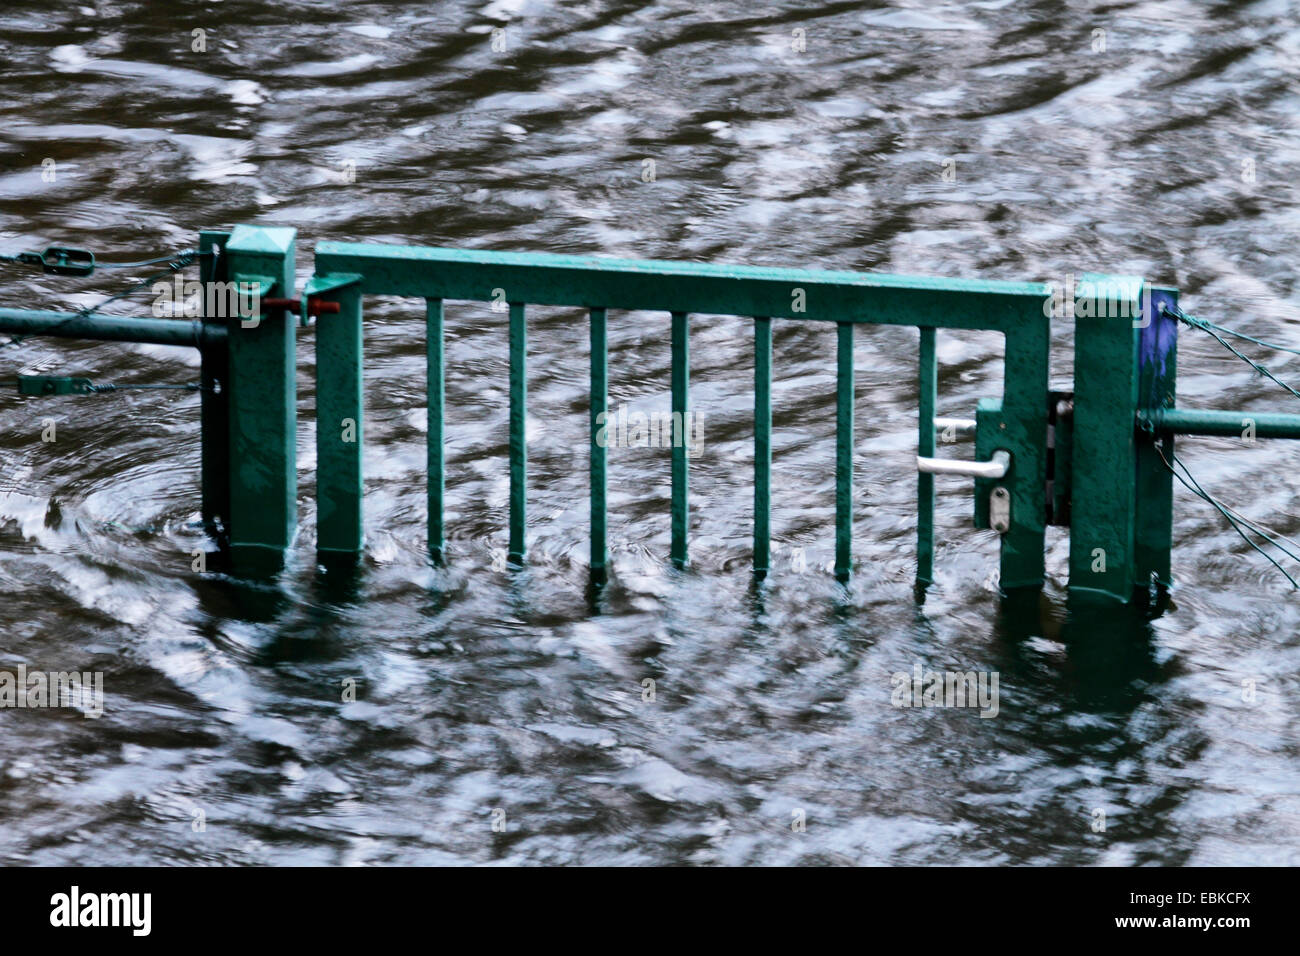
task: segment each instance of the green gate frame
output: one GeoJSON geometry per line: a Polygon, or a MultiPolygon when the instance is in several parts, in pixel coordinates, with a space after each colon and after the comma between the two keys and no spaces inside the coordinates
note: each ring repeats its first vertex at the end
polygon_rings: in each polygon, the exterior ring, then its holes
{"type": "MultiPolygon", "coordinates": [[[[590,322],[590,443],[591,573],[600,582],[609,575],[606,450],[597,438],[608,403],[608,324],[610,311],[659,311],[671,316],[671,409],[684,417],[689,407],[691,315],[749,316],[755,325],[753,573],[760,579],[770,572],[773,326],[775,320],[829,322],[837,326],[835,576],[846,582],[853,572],[854,328],[864,323],[918,328],[918,584],[934,579],[934,472],[975,475],[975,524],[1000,531],[1000,583],[1004,592],[1042,587],[1047,523],[1070,527],[1070,598],[1149,604],[1171,586],[1173,474],[1167,465],[1175,435],[1236,435],[1248,421],[1264,437],[1300,438],[1300,415],[1176,409],[1177,290],[1122,276],[1086,275],[1074,294],[1075,352],[1073,392],[1049,390],[1052,287],[1046,284],[921,278],[854,273],[331,242],[316,246],[315,271],[300,299],[293,299],[296,235],[294,229],[245,225],[200,233],[200,281],[245,283],[267,300],[257,316],[205,316],[193,322],[0,308],[0,332],[199,348],[202,367],[202,513],[205,524],[237,573],[258,576],[279,571],[297,530],[295,313],[304,328],[316,319],[317,550],[323,558],[353,558],[363,552],[363,299],[366,294],[424,299],[428,363],[428,548],[435,562],[445,562],[445,301],[505,302],[509,367],[509,561],[519,566],[527,553],[527,309],[529,305],[586,308],[590,322]],[[1005,343],[1003,395],[980,401],[974,421],[936,418],[938,374],[936,339],[939,329],[999,331],[1005,343]],[[975,463],[933,458],[940,426],[975,437],[975,463]]],[[[671,469],[671,560],[678,568],[688,565],[689,462],[683,436],[674,436],[671,469]]],[[[19,377],[23,395],[56,395],[86,391],[87,380],[19,377]]]]}
{"type": "MultiPolygon", "coordinates": [[[[447,300],[507,301],[510,369],[510,486],[509,559],[518,564],[526,554],[526,307],[532,305],[587,308],[591,323],[591,568],[599,577],[608,568],[605,449],[597,442],[596,416],[607,407],[606,329],[610,310],[660,311],[672,316],[672,411],[685,414],[689,395],[689,326],[692,313],[753,317],[755,324],[755,495],[753,565],[761,577],[770,563],[771,410],[772,320],[833,322],[837,325],[836,576],[846,581],[852,572],[854,371],[853,330],[863,323],[921,328],[922,446],[935,403],[935,328],[982,329],[1005,334],[1006,375],[998,419],[999,447],[1010,452],[1013,464],[1005,479],[1017,519],[1001,541],[1001,580],[1004,588],[1039,587],[1043,578],[1045,447],[1050,328],[1042,307],[1051,290],[1045,284],[916,278],[867,274],[330,242],[321,242],[315,251],[316,273],[307,290],[328,300],[340,286],[368,294],[418,298],[426,300],[429,366],[429,550],[436,558],[444,555],[442,416],[444,405],[443,303],[447,300]]],[[[359,501],[360,443],[344,448],[332,436],[337,429],[336,370],[361,368],[360,311],[345,309],[340,319],[322,318],[319,325],[345,324],[348,353],[331,349],[328,364],[318,365],[317,399],[325,403],[317,428],[319,460],[347,458],[346,482],[336,483],[322,470],[320,534],[337,549],[359,552],[363,546],[359,509],[333,521],[323,505],[337,497],[359,501]]],[[[673,442],[670,560],[680,568],[688,562],[688,461],[684,442],[673,442]]],[[[927,474],[918,481],[922,566],[931,567],[933,550],[933,484],[927,474]]],[[[359,417],[360,401],[344,406],[359,417]]]]}

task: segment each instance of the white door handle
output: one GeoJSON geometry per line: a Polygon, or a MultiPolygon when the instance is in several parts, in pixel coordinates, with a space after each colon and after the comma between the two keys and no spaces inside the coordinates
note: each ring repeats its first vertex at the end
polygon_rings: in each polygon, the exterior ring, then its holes
{"type": "Polygon", "coordinates": [[[1011,454],[1003,449],[994,452],[990,461],[980,462],[917,456],[917,468],[920,473],[964,476],[987,479],[1002,479],[1007,473],[1011,463],[1011,454]]]}

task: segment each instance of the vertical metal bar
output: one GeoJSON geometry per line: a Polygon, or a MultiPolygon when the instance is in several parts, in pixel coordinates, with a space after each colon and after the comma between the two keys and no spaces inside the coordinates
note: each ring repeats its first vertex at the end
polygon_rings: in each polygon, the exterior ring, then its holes
{"type": "Polygon", "coordinates": [[[754,528],[753,563],[755,576],[762,579],[770,569],[771,438],[772,420],[772,323],[771,317],[755,317],[755,362],[754,423],[755,436],[754,467],[754,528]]]}
{"type": "MultiPolygon", "coordinates": [[[[222,548],[228,545],[226,524],[229,520],[230,491],[229,474],[229,435],[228,342],[222,341],[218,344],[204,346],[201,350],[201,449],[202,519],[208,533],[217,539],[222,548]]],[[[207,315],[209,283],[228,280],[226,249],[231,233],[222,231],[202,231],[200,235],[200,276],[204,325],[227,326],[227,317],[207,315]]]]}
{"type": "Polygon", "coordinates": [[[445,538],[444,513],[445,481],[444,414],[445,408],[444,321],[443,299],[431,298],[426,300],[427,378],[427,445],[428,547],[431,559],[438,564],[444,560],[445,538]]]}
{"type": "MultiPolygon", "coordinates": [[[[920,327],[919,372],[919,420],[918,455],[928,457],[935,456],[935,419],[937,399],[936,329],[932,327],[920,327]]],[[[917,578],[919,583],[930,584],[933,580],[934,546],[934,475],[927,473],[918,473],[917,578]]]]}
{"type": "MultiPolygon", "coordinates": [[[[1139,432],[1137,438],[1137,509],[1135,539],[1137,584],[1153,581],[1166,590],[1172,586],[1171,563],[1173,491],[1173,474],[1164,463],[1173,461],[1175,436],[1171,430],[1153,434],[1139,432]]],[[[1139,406],[1145,410],[1174,408],[1176,397],[1177,343],[1179,323],[1173,316],[1164,314],[1162,306],[1177,307],[1178,290],[1154,287],[1142,300],[1143,315],[1139,336],[1139,406]]]]}
{"type": "Polygon", "coordinates": [[[689,379],[689,322],[687,312],[673,312],[671,333],[672,345],[672,359],[671,376],[674,431],[672,450],[671,560],[675,567],[684,568],[687,562],[687,538],[689,518],[688,492],[687,419],[689,379]]]}
{"type": "Polygon", "coordinates": [[[590,566],[592,576],[603,581],[607,573],[607,440],[606,421],[608,405],[607,314],[605,308],[592,308],[590,312],[590,566]]]}
{"type": "Polygon", "coordinates": [[[362,506],[363,478],[362,294],[359,282],[323,293],[322,300],[340,303],[340,313],[322,315],[316,320],[317,408],[317,552],[355,554],[362,550],[363,532],[362,506]]]}
{"type": "Polygon", "coordinates": [[[854,401],[855,390],[854,377],[854,330],[852,322],[837,322],[837,387],[836,474],[836,549],[835,572],[838,581],[847,582],[851,576],[853,514],[852,509],[854,401]]]}
{"type": "MultiPolygon", "coordinates": [[[[256,575],[278,571],[283,567],[283,552],[291,544],[296,526],[296,384],[294,319],[285,308],[276,308],[242,323],[238,316],[229,320],[229,400],[230,552],[234,571],[256,575]]],[[[294,293],[295,265],[295,229],[282,227],[236,226],[227,245],[230,279],[263,275],[274,279],[271,296],[290,297],[294,293]]]]}
{"type": "MultiPolygon", "coordinates": [[[[1043,582],[1047,504],[1046,475],[1050,353],[1050,326],[1039,309],[1025,312],[1021,326],[1005,337],[1004,392],[994,449],[1003,448],[1012,454],[1011,472],[1003,479],[989,485],[988,492],[999,485],[1007,488],[1011,498],[1010,530],[1001,535],[999,584],[1004,591],[1041,588],[1043,582]]],[[[977,494],[983,494],[984,482],[977,483],[977,494]]]]}
{"type": "MultiPolygon", "coordinates": [[[[1138,403],[1138,332],[1129,316],[1097,315],[1107,309],[1080,309],[1076,303],[1074,374],[1074,431],[1069,588],[1071,599],[1092,594],[1122,603],[1129,603],[1137,583],[1135,552],[1137,449],[1135,414],[1138,403]]],[[[1086,289],[1106,288],[1110,280],[1095,277],[1086,289]]]]}
{"type": "Polygon", "coordinates": [[[510,516],[509,524],[508,560],[517,564],[522,563],[526,550],[525,538],[526,526],[526,482],[527,460],[526,435],[526,332],[525,305],[521,303],[509,303],[509,391],[510,516]]]}

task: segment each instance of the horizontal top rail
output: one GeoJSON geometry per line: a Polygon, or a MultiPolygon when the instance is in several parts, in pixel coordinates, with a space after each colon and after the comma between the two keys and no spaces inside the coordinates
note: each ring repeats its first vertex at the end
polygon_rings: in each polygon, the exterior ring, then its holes
{"type": "Polygon", "coordinates": [[[1010,331],[1024,326],[1028,315],[1049,322],[1039,309],[1052,290],[1047,284],[963,279],[942,279],[879,274],[644,260],[627,260],[542,253],[516,253],[326,241],[315,247],[316,274],[359,273],[365,293],[428,298],[491,301],[504,295],[507,302],[578,307],[775,317],[829,321],[1010,331]]]}

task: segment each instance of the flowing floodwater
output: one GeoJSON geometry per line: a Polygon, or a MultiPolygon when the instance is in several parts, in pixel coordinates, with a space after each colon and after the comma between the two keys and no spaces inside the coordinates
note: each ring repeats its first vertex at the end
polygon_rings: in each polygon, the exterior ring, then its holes
{"type": "MultiPolygon", "coordinates": [[[[1177,491],[1174,607],[1148,624],[1065,613],[1066,538],[1054,528],[1042,601],[999,602],[995,534],[971,529],[969,482],[939,479],[937,582],[921,605],[914,598],[916,331],[857,329],[856,579],[843,591],[824,570],[833,560],[834,326],[776,322],[773,534],[776,571],[760,592],[748,576],[752,458],[751,327],[741,318],[695,317],[691,401],[704,415],[704,449],[692,462],[692,571],[668,567],[669,451],[611,449],[610,539],[617,573],[602,595],[587,589],[587,322],[577,310],[530,309],[530,569],[500,572],[507,512],[505,316],[482,304],[448,304],[448,569],[424,560],[425,414],[422,303],[367,301],[365,465],[368,552],[360,579],[340,589],[315,568],[313,333],[300,335],[300,538],[279,588],[192,572],[198,520],[199,396],[180,390],[0,401],[0,667],[103,672],[106,713],[95,721],[71,709],[0,710],[0,861],[37,863],[876,863],[1239,864],[1300,862],[1297,712],[1300,600],[1206,503],[1177,491]],[[999,674],[1000,711],[894,708],[890,675],[923,667],[999,674]]],[[[1291,2],[683,2],[108,2],[65,5],[8,0],[0,14],[0,253],[70,244],[122,262],[195,246],[197,229],[250,222],[299,228],[299,279],[309,276],[314,243],[334,239],[1025,280],[1108,270],[1181,286],[1188,311],[1298,347],[1295,264],[1300,241],[1300,14],[1291,2]]],[[[1284,442],[1188,439],[1181,452],[1198,479],[1231,505],[1285,534],[1300,534],[1295,450],[1284,442]]],[[[31,339],[0,349],[0,380],[36,371],[123,383],[196,382],[196,359],[181,349],[31,339]]],[[[668,409],[668,316],[610,315],[611,408],[668,409]]],[[[1181,404],[1295,411],[1294,401],[1206,337],[1183,331],[1181,404]]],[[[964,417],[1002,385],[1000,336],[940,332],[940,414],[964,417]]],[[[133,270],[68,280],[9,265],[0,275],[3,306],[64,309],[90,304],[143,276],[133,270]]],[[[1070,324],[1056,323],[1055,378],[1070,378],[1070,324]]],[[[1260,352],[1284,380],[1300,379],[1295,356],[1260,352]]],[[[106,311],[148,313],[141,297],[106,311]]]]}

